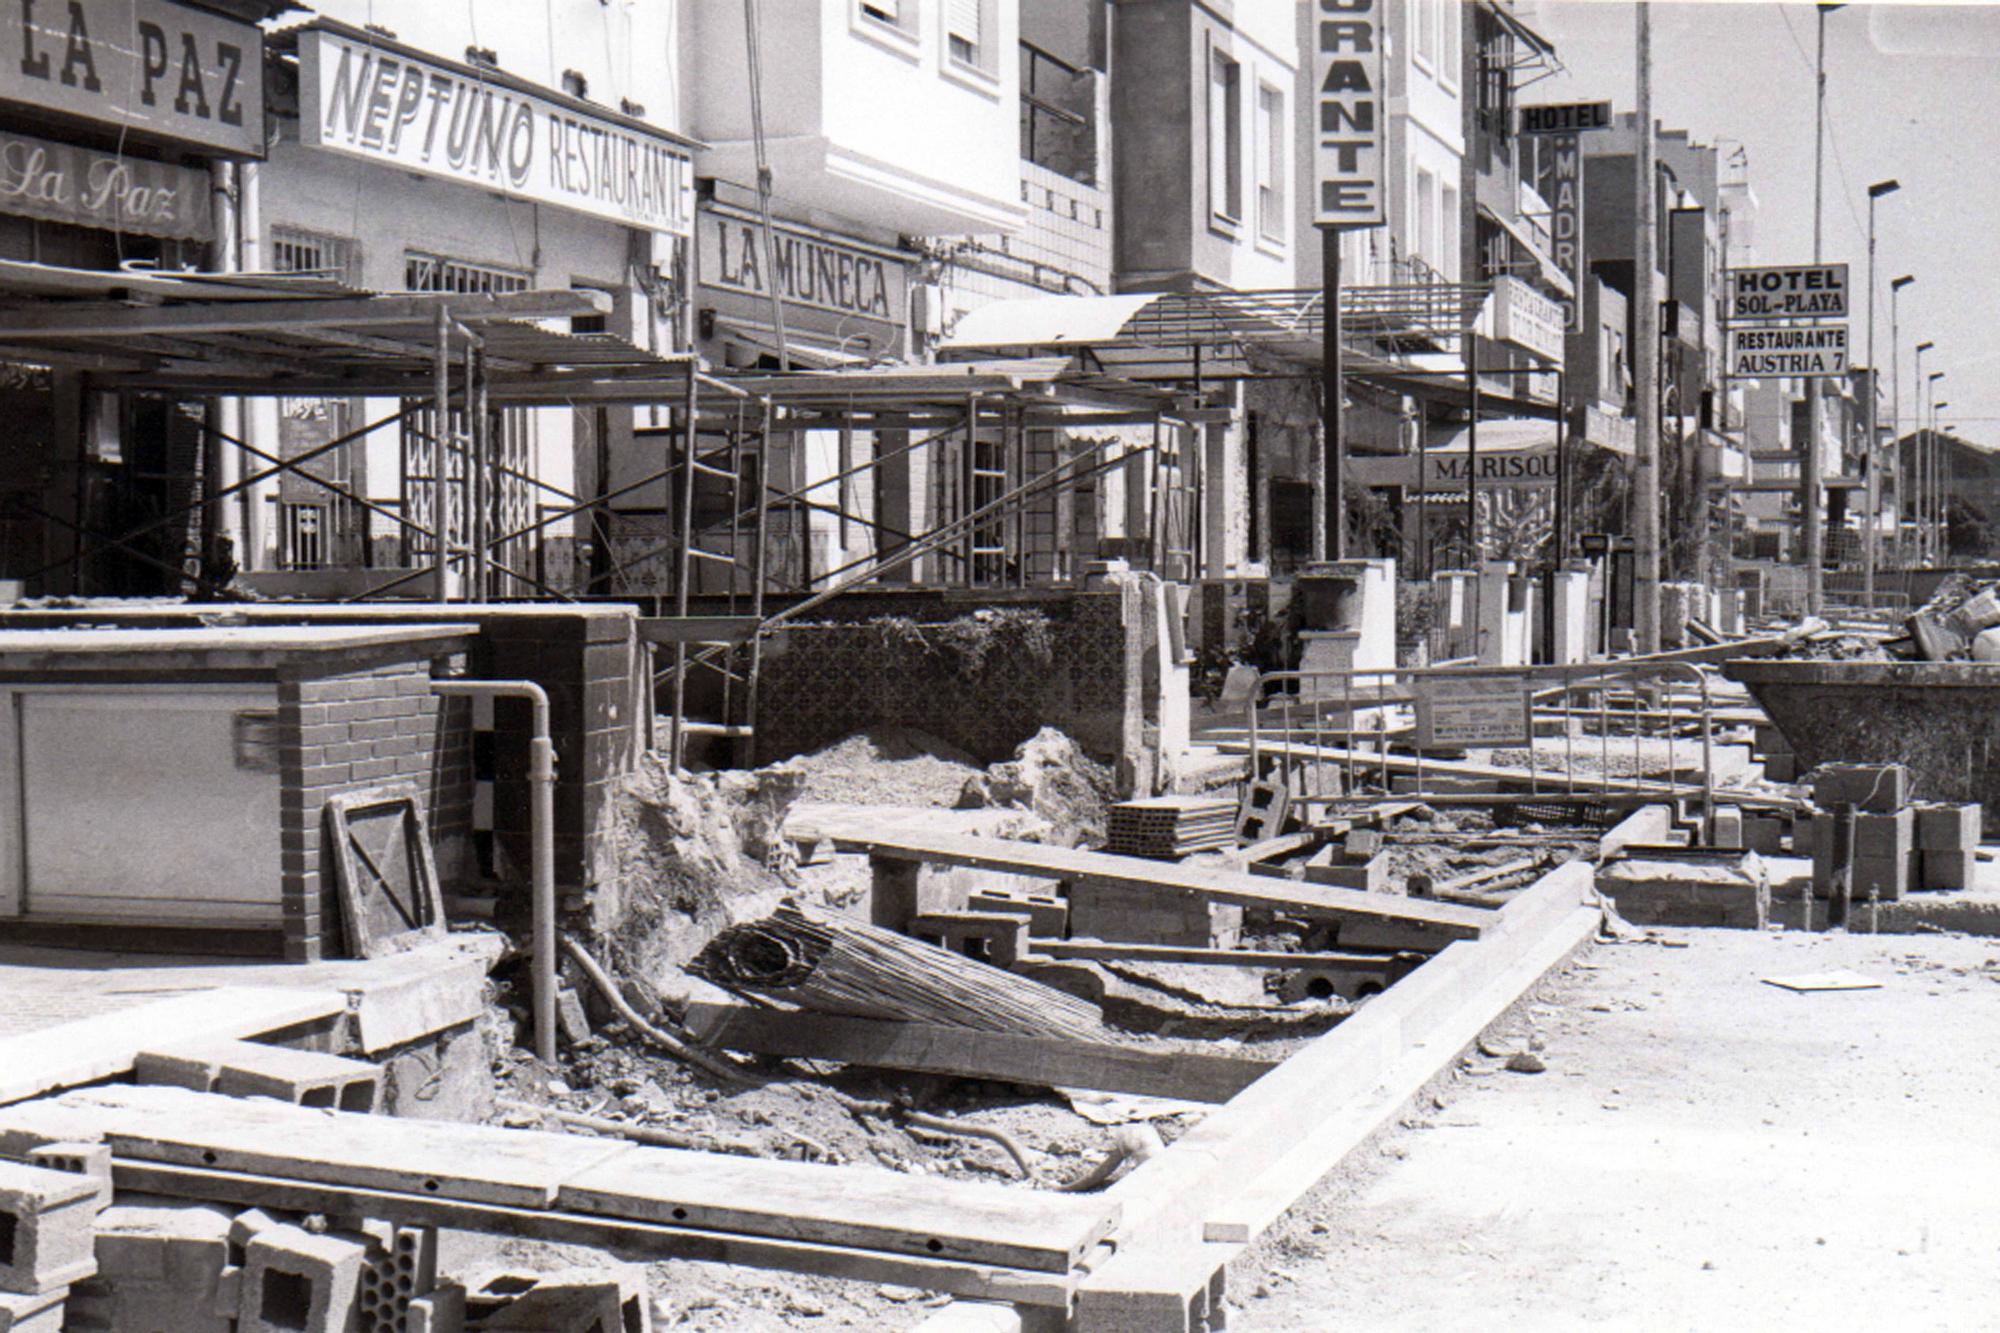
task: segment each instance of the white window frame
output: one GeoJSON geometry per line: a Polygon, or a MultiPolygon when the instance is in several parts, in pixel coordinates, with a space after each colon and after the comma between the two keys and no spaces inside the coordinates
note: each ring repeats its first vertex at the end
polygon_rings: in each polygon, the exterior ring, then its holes
{"type": "Polygon", "coordinates": [[[1210,43],[1204,74],[1205,175],[1211,224],[1219,224],[1231,234],[1244,223],[1243,195],[1242,108],[1243,64],[1214,43],[1210,43]],[[1234,72],[1233,80],[1218,77],[1226,72],[1234,72]]]}
{"type": "Polygon", "coordinates": [[[1439,263],[1436,248],[1438,237],[1437,214],[1438,179],[1435,173],[1420,165],[1413,174],[1412,189],[1412,214],[1415,225],[1411,239],[1413,252],[1432,270],[1441,273],[1444,267],[1439,263]]]}
{"type": "Polygon", "coordinates": [[[1460,189],[1446,181],[1441,181],[1439,194],[1440,220],[1440,242],[1443,252],[1437,267],[1447,281],[1455,282],[1459,280],[1463,239],[1460,197],[1460,189]]]}
{"type": "Polygon", "coordinates": [[[1288,174],[1290,138],[1286,131],[1288,123],[1286,97],[1282,88],[1260,79],[1257,86],[1257,106],[1254,120],[1257,175],[1257,227],[1260,240],[1281,247],[1287,238],[1288,174]]]}
{"type": "Polygon", "coordinates": [[[1411,48],[1413,62],[1435,77],[1437,54],[1437,11],[1439,0],[1407,0],[1412,41],[1411,48]]]}
{"type": "MultiPolygon", "coordinates": [[[[944,77],[989,95],[997,95],[999,83],[998,0],[943,0],[944,11],[938,24],[940,70],[944,77]],[[977,16],[979,40],[974,47],[974,58],[968,61],[954,50],[953,39],[960,35],[950,14],[954,6],[967,5],[977,16]]],[[[913,4],[916,0],[902,0],[905,5],[913,4]]]]}
{"type": "Polygon", "coordinates": [[[880,46],[894,54],[913,61],[919,58],[921,42],[921,0],[850,0],[849,27],[855,35],[880,46]],[[894,21],[877,16],[874,9],[893,9],[896,14],[894,21]]]}
{"type": "Polygon", "coordinates": [[[1464,59],[1463,32],[1465,17],[1460,0],[1429,0],[1438,11],[1439,35],[1438,48],[1439,52],[1438,67],[1435,72],[1438,82],[1448,89],[1457,90],[1462,82],[1462,68],[1464,59]]]}

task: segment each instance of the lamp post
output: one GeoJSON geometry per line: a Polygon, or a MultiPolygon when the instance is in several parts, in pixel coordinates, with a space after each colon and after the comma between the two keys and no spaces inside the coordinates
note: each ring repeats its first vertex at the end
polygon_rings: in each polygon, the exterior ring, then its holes
{"type": "Polygon", "coordinates": [[[1922,366],[1924,353],[1936,347],[1933,341],[1924,341],[1915,346],[1915,370],[1913,386],[1913,413],[1917,419],[1916,446],[1911,468],[1913,492],[1912,516],[1918,543],[1917,559],[1920,565],[1929,557],[1927,520],[1929,487],[1928,479],[1927,420],[1923,405],[1924,384],[1922,366]]]}
{"type": "MultiPolygon", "coordinates": [[[[1803,540],[1807,565],[1807,611],[1817,615],[1823,608],[1824,536],[1824,449],[1820,428],[1821,381],[1815,378],[1807,380],[1808,430],[1802,498],[1803,540]]],[[[1824,2],[1817,5],[1817,50],[1815,66],[1815,135],[1813,233],[1813,264],[1820,264],[1822,257],[1823,177],[1826,79],[1825,68],[1825,36],[1827,15],[1844,5],[1824,2]]]]}
{"type": "Polygon", "coordinates": [[[1865,414],[1864,461],[1866,488],[1865,527],[1863,547],[1864,571],[1864,604],[1872,611],[1875,604],[1875,583],[1880,505],[1880,489],[1877,464],[1880,443],[1878,399],[1879,377],[1874,344],[1875,314],[1876,200],[1900,189],[1897,180],[1889,179],[1868,185],[1868,292],[1867,315],[1868,396],[1865,414]]]}
{"type": "Polygon", "coordinates": [[[1946,377],[1946,371],[1930,372],[1926,382],[1929,427],[1926,433],[1929,452],[1929,485],[1931,518],[1932,550],[1937,566],[1941,568],[1947,555],[1942,524],[1945,508],[1942,485],[1943,481],[1942,453],[1936,434],[1936,413],[1935,386],[1937,381],[1946,377]]]}
{"type": "Polygon", "coordinates": [[[1908,510],[1900,460],[1902,455],[1901,443],[1898,298],[1902,288],[1915,282],[1914,275],[1903,275],[1890,280],[1891,299],[1892,419],[1890,457],[1894,464],[1895,504],[1898,520],[1896,527],[1898,560],[1907,563],[1900,538],[1901,516],[1908,510]]]}

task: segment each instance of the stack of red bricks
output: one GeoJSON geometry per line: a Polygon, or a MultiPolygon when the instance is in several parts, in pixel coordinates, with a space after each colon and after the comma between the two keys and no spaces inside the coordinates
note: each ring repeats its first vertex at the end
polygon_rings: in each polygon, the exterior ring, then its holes
{"type": "Polygon", "coordinates": [[[1850,895],[1856,901],[1896,902],[1912,890],[1960,890],[1970,887],[1975,878],[1982,812],[1977,803],[1912,803],[1909,770],[1901,765],[1824,765],[1812,775],[1814,802],[1820,809],[1813,815],[1809,831],[1816,892],[1823,897],[1832,892],[1835,810],[1846,806],[1854,811],[1850,895]]]}

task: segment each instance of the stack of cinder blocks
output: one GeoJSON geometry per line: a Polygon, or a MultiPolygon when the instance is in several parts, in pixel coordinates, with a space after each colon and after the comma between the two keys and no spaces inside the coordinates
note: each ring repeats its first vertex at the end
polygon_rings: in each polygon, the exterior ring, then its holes
{"type": "Polygon", "coordinates": [[[1768,723],[1758,723],[1755,728],[1754,752],[1763,758],[1765,776],[1769,781],[1789,783],[1798,780],[1797,758],[1789,742],[1777,727],[1768,723]]]}
{"type": "Polygon", "coordinates": [[[1813,816],[1809,834],[1816,890],[1823,898],[1830,891],[1833,872],[1834,815],[1829,807],[1847,805],[1855,809],[1850,894],[1856,900],[1896,901],[1913,889],[1939,890],[1964,889],[1973,883],[1982,812],[1978,803],[1910,803],[1908,770],[1899,765],[1827,765],[1814,773],[1814,801],[1822,809],[1813,816]]]}
{"type": "Polygon", "coordinates": [[[100,1181],[95,1175],[13,1161],[0,1161],[0,1329],[24,1333],[60,1333],[71,1286],[95,1274],[94,1225],[104,1199],[100,1181]]]}
{"type": "Polygon", "coordinates": [[[1238,906],[1206,902],[1195,894],[1173,893],[1136,886],[1081,879],[1072,884],[1069,895],[1071,935],[1109,941],[1220,948],[1235,947],[1241,939],[1242,909],[1238,906]]]}
{"type": "Polygon", "coordinates": [[[232,1096],[267,1096],[301,1106],[371,1113],[379,1101],[382,1069],[364,1061],[247,1041],[228,1040],[161,1048],[140,1053],[135,1060],[134,1079],[137,1083],[174,1086],[232,1096]]]}

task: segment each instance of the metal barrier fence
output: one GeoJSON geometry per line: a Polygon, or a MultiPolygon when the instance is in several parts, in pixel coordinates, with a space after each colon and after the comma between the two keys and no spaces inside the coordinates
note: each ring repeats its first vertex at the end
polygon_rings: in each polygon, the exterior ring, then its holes
{"type": "Polygon", "coordinates": [[[1692,662],[1637,659],[1520,667],[1464,666],[1262,673],[1247,702],[1247,742],[1253,776],[1263,776],[1271,766],[1285,770],[1293,799],[1324,803],[1371,785],[1393,793],[1398,776],[1409,780],[1412,795],[1431,795],[1426,777],[1446,782],[1487,781],[1526,784],[1529,794],[1675,799],[1700,796],[1704,829],[1711,826],[1714,808],[1713,713],[1708,670],[1692,662]],[[1700,782],[1679,782],[1676,749],[1697,743],[1680,737],[1685,728],[1699,735],[1700,782]],[[1461,756],[1470,749],[1526,752],[1526,766],[1466,763],[1461,756]],[[1631,773],[1614,775],[1614,759],[1627,753],[1621,729],[1629,728],[1631,773]],[[1643,776],[1658,770],[1660,755],[1645,748],[1665,736],[1664,781],[1643,776]],[[1561,753],[1544,752],[1536,743],[1545,733],[1561,737],[1561,753]]]}

